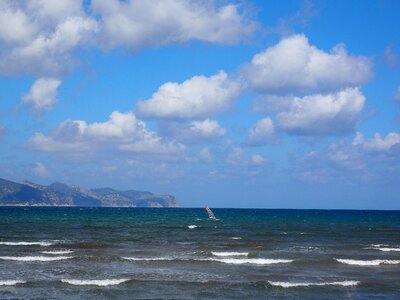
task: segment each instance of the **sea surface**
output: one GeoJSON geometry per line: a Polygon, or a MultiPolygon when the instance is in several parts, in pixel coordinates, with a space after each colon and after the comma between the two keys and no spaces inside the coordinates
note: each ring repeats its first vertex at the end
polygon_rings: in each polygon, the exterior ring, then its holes
{"type": "Polygon", "coordinates": [[[26,298],[31,299],[261,299],[400,299],[400,211],[292,210],[232,209],[212,209],[221,222],[209,221],[204,209],[140,208],[51,208],[1,207],[0,212],[0,299],[26,298]]]}

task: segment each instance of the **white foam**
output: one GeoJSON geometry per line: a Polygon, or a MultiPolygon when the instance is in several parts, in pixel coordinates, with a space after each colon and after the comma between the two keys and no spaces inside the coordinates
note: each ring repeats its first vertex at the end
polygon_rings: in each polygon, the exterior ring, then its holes
{"type": "Polygon", "coordinates": [[[168,261],[175,260],[175,258],[167,257],[155,257],[151,258],[147,257],[146,258],[132,257],[122,257],[123,259],[133,261],[168,261]]]}
{"type": "Polygon", "coordinates": [[[383,264],[389,264],[391,265],[400,263],[400,260],[384,260],[380,259],[370,260],[362,260],[344,259],[336,259],[338,262],[350,265],[369,266],[377,266],[383,264]]]}
{"type": "Polygon", "coordinates": [[[60,280],[64,283],[67,283],[73,285],[87,285],[104,286],[117,285],[130,280],[131,279],[125,278],[121,278],[123,279],[114,279],[94,280],[86,280],[68,279],[64,279],[60,280]]]}
{"type": "Polygon", "coordinates": [[[370,247],[365,248],[363,249],[368,249],[377,250],[385,252],[392,252],[390,251],[396,252],[400,252],[400,247],[391,247],[390,245],[384,244],[371,244],[370,247]]]}
{"type": "Polygon", "coordinates": [[[0,286],[12,286],[14,285],[26,283],[26,281],[16,280],[0,280],[0,286]]]}
{"type": "Polygon", "coordinates": [[[0,260],[4,260],[21,261],[29,262],[40,261],[44,262],[45,261],[51,261],[64,260],[74,258],[71,256],[50,256],[52,257],[44,256],[0,256],[0,260]]]}
{"type": "Polygon", "coordinates": [[[196,225],[189,225],[187,226],[189,229],[193,229],[199,227],[196,225]]]}
{"type": "Polygon", "coordinates": [[[293,262],[293,260],[283,259],[271,259],[257,258],[245,259],[227,258],[223,259],[209,258],[211,259],[206,259],[208,260],[220,262],[228,264],[248,264],[263,265],[276,264],[285,263],[289,263],[293,262]]]}
{"type": "Polygon", "coordinates": [[[243,238],[239,237],[231,237],[232,240],[240,240],[243,238]]]}
{"type": "Polygon", "coordinates": [[[267,281],[270,285],[275,286],[284,287],[282,288],[299,287],[320,286],[329,286],[336,285],[349,287],[347,286],[355,286],[359,284],[359,281],[345,281],[325,282],[281,282],[267,281]]]}
{"type": "Polygon", "coordinates": [[[249,253],[247,252],[211,252],[212,255],[217,256],[248,256],[249,253]]]}
{"type": "Polygon", "coordinates": [[[33,245],[46,246],[50,246],[54,244],[55,243],[47,242],[28,242],[23,241],[19,242],[0,242],[0,245],[15,246],[28,246],[33,245]]]}
{"type": "Polygon", "coordinates": [[[74,252],[75,251],[69,250],[55,250],[53,251],[41,251],[41,253],[46,254],[57,255],[70,254],[74,252]]]}
{"type": "Polygon", "coordinates": [[[394,251],[396,252],[400,252],[400,248],[392,248],[388,247],[385,247],[381,248],[375,248],[375,249],[386,252],[394,251]]]}

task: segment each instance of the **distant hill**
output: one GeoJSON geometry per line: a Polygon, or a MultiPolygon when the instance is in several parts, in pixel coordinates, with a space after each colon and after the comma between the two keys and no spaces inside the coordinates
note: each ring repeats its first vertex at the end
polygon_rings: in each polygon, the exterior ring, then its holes
{"type": "Polygon", "coordinates": [[[173,196],[169,195],[161,195],[148,192],[132,190],[122,191],[115,190],[111,188],[86,189],[73,185],[67,185],[63,183],[56,182],[47,186],[37,184],[27,181],[20,183],[13,182],[0,178],[0,206],[74,206],[99,207],[179,207],[173,196]]]}

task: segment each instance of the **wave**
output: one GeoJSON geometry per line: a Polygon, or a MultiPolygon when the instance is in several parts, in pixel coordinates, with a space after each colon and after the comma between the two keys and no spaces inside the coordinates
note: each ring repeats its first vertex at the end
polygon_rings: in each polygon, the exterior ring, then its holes
{"type": "Polygon", "coordinates": [[[343,259],[336,259],[338,262],[350,265],[369,266],[377,266],[383,264],[387,264],[391,265],[396,264],[400,264],[400,260],[384,260],[380,259],[370,260],[363,260],[343,259]]]}
{"type": "Polygon", "coordinates": [[[19,284],[23,284],[27,282],[26,281],[16,280],[0,280],[0,286],[11,286],[19,284]]]}
{"type": "Polygon", "coordinates": [[[73,256],[54,256],[50,257],[46,256],[0,256],[0,260],[4,260],[21,261],[29,262],[40,261],[44,262],[45,261],[51,261],[64,260],[73,258],[73,256]]]}
{"type": "MultiPolygon", "coordinates": [[[[122,257],[122,259],[133,261],[166,261],[179,260],[179,259],[168,257],[159,257],[147,258],[129,257],[122,257]]],[[[182,260],[181,258],[180,260],[182,260]]]]}
{"type": "Polygon", "coordinates": [[[217,256],[248,256],[249,253],[247,252],[211,252],[212,255],[217,256]]]}
{"type": "Polygon", "coordinates": [[[55,250],[53,251],[41,251],[41,253],[46,254],[58,255],[69,254],[73,253],[75,251],[69,250],[55,250]]]}
{"type": "Polygon", "coordinates": [[[147,257],[146,258],[132,257],[122,257],[122,259],[133,261],[212,261],[224,263],[229,264],[249,264],[264,265],[284,263],[288,263],[293,262],[293,260],[283,259],[272,259],[254,258],[248,259],[226,258],[184,258],[162,257],[155,257],[151,258],[147,257]]]}
{"type": "Polygon", "coordinates": [[[189,229],[193,229],[199,227],[196,225],[189,225],[187,226],[189,229]]]}
{"type": "Polygon", "coordinates": [[[348,287],[349,286],[355,286],[359,284],[359,281],[345,281],[325,282],[281,282],[267,281],[270,285],[275,286],[284,287],[282,288],[299,287],[320,286],[336,286],[336,285],[348,287]]]}
{"type": "Polygon", "coordinates": [[[54,244],[55,243],[47,242],[28,242],[23,241],[19,242],[0,242],[0,245],[15,246],[29,246],[33,245],[46,246],[50,246],[54,244]]]}
{"type": "Polygon", "coordinates": [[[293,260],[285,259],[269,259],[259,258],[243,259],[227,258],[223,259],[209,258],[211,259],[206,259],[208,260],[220,262],[228,264],[248,264],[263,265],[276,264],[285,263],[289,263],[293,262],[293,260]]]}
{"type": "Polygon", "coordinates": [[[363,249],[368,249],[377,250],[385,252],[400,252],[400,247],[395,247],[385,244],[371,244],[370,247],[365,248],[363,249]]]}
{"type": "Polygon", "coordinates": [[[125,278],[121,278],[123,279],[114,279],[94,280],[87,280],[67,279],[61,279],[61,282],[66,283],[73,285],[89,285],[104,286],[117,285],[130,280],[131,279],[125,278]]]}

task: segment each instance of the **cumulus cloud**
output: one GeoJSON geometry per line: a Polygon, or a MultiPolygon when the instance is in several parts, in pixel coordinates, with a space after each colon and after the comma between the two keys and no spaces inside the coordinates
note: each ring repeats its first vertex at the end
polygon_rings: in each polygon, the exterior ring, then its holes
{"type": "Polygon", "coordinates": [[[369,139],[365,140],[363,135],[359,131],[353,141],[352,145],[360,147],[364,150],[369,153],[376,153],[388,155],[395,154],[400,154],[400,134],[393,132],[387,134],[386,137],[382,137],[380,133],[375,133],[373,137],[369,139]]]}
{"type": "Polygon", "coordinates": [[[7,75],[31,74],[43,77],[59,76],[69,71],[73,65],[72,52],[79,47],[87,45],[89,41],[98,29],[97,21],[84,13],[81,1],[42,1],[3,1],[0,7],[0,22],[8,22],[7,26],[0,30],[1,55],[0,62],[0,73],[7,75]]]}
{"type": "Polygon", "coordinates": [[[183,152],[184,146],[178,143],[171,141],[164,141],[155,133],[147,129],[145,123],[137,118],[132,112],[124,113],[114,111],[110,116],[109,120],[105,122],[97,122],[89,124],[81,120],[68,120],[60,124],[47,135],[40,133],[36,133],[31,137],[26,146],[31,149],[46,152],[59,152],[90,151],[99,150],[103,147],[112,147],[118,150],[138,153],[161,154],[169,154],[183,152]]]}
{"type": "Polygon", "coordinates": [[[205,117],[213,114],[227,110],[238,95],[241,87],[240,83],[229,78],[223,70],[218,73],[210,77],[200,76],[195,76],[187,80],[180,84],[172,82],[165,83],[153,94],[151,98],[137,103],[137,111],[141,116],[150,117],[172,119],[184,119],[205,117]]]}
{"type": "Polygon", "coordinates": [[[8,129],[4,126],[0,125],[0,143],[6,135],[8,131],[8,129]]]}
{"type": "Polygon", "coordinates": [[[393,100],[398,103],[400,103],[400,85],[399,85],[394,96],[393,95],[393,100]]]}
{"type": "Polygon", "coordinates": [[[185,1],[173,0],[143,1],[95,0],[91,1],[86,12],[82,0],[32,0],[20,1],[2,0],[0,4],[0,75],[34,75],[40,77],[59,77],[72,71],[76,64],[75,57],[79,49],[94,46],[110,49],[121,45],[133,50],[145,47],[159,46],[196,40],[214,43],[235,43],[250,35],[256,27],[255,23],[248,19],[239,6],[234,4],[218,5],[212,1],[185,1]]]}
{"type": "Polygon", "coordinates": [[[34,82],[29,92],[22,97],[22,102],[30,105],[33,111],[39,112],[52,109],[55,104],[57,100],[57,91],[62,81],[56,79],[50,78],[40,78],[34,82]]]}
{"type": "Polygon", "coordinates": [[[242,174],[250,176],[254,176],[260,174],[263,170],[264,166],[269,162],[260,154],[252,154],[250,155],[243,150],[242,148],[238,147],[234,147],[230,149],[226,156],[226,162],[232,173],[242,174]]]}
{"type": "Polygon", "coordinates": [[[393,164],[397,164],[400,160],[400,134],[396,132],[392,132],[383,137],[380,133],[376,133],[370,138],[365,138],[362,133],[357,132],[351,143],[345,139],[332,143],[325,149],[318,151],[311,151],[306,155],[295,160],[294,165],[295,169],[294,172],[300,178],[306,181],[323,182],[338,180],[347,184],[351,182],[375,180],[382,180],[382,172],[391,176],[398,176],[396,169],[393,168],[393,164]]]}
{"type": "Polygon", "coordinates": [[[276,143],[277,139],[276,135],[275,134],[275,129],[273,123],[273,122],[270,118],[266,117],[258,121],[253,127],[249,129],[247,140],[247,144],[253,146],[259,146],[264,145],[270,143],[276,143]]]}
{"type": "Polygon", "coordinates": [[[277,115],[277,119],[278,125],[290,134],[301,135],[342,135],[354,131],[356,125],[358,121],[358,116],[364,105],[365,98],[358,88],[348,88],[337,93],[325,94],[318,94],[307,96],[301,98],[295,97],[289,110],[282,112],[277,115]]]}
{"type": "Polygon", "coordinates": [[[306,36],[302,34],[298,34],[283,39],[277,44],[254,56],[251,62],[243,67],[242,72],[252,88],[260,92],[267,93],[297,93],[324,92],[352,86],[357,86],[365,82],[372,76],[371,63],[368,58],[361,56],[350,56],[343,45],[337,45],[328,53],[323,51],[310,44],[306,36]]]}
{"type": "Polygon", "coordinates": [[[181,142],[189,144],[196,144],[213,141],[222,137],[227,133],[226,129],[221,127],[217,121],[208,119],[201,121],[193,121],[189,123],[175,122],[169,122],[162,124],[160,134],[173,138],[181,142]]]}
{"type": "Polygon", "coordinates": [[[134,50],[148,46],[159,46],[174,43],[182,43],[192,40],[196,40],[215,43],[235,43],[248,36],[255,30],[255,23],[249,20],[240,12],[238,5],[228,4],[219,6],[213,1],[191,1],[167,0],[143,1],[92,0],[92,9],[99,15],[102,29],[99,39],[102,46],[106,48],[111,48],[122,45],[134,50]]]}
{"type": "Polygon", "coordinates": [[[390,45],[385,48],[383,57],[384,59],[384,61],[389,67],[394,68],[397,66],[398,61],[397,56],[393,48],[393,45],[390,45]]]}
{"type": "Polygon", "coordinates": [[[33,172],[37,175],[42,177],[46,176],[48,172],[47,169],[43,163],[37,162],[36,162],[33,167],[33,172]]]}

